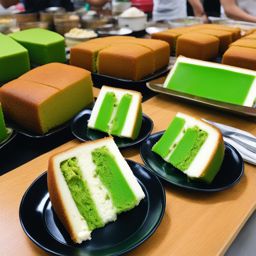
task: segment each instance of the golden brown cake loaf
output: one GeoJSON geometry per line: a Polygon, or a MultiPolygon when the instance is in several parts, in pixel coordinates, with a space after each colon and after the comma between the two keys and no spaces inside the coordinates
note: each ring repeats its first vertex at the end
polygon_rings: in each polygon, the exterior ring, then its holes
{"type": "Polygon", "coordinates": [[[12,120],[22,127],[28,130],[39,134],[43,134],[47,132],[51,129],[60,125],[68,121],[76,114],[91,103],[93,102],[92,85],[91,77],[89,72],[79,68],[57,63],[51,63],[34,69],[28,72],[19,78],[4,85],[0,88],[0,100],[2,103],[5,114],[12,120]]]}
{"type": "Polygon", "coordinates": [[[121,44],[119,45],[115,45],[104,49],[99,52],[98,59],[98,73],[106,75],[131,80],[138,81],[146,76],[154,73],[155,63],[154,56],[153,52],[149,49],[140,45],[130,44],[121,44]]]}
{"type": "Polygon", "coordinates": [[[223,56],[222,61],[223,64],[225,64],[249,69],[256,70],[256,49],[252,48],[242,47],[236,46],[232,46],[227,50],[223,56]]]}
{"type": "Polygon", "coordinates": [[[247,39],[256,40],[256,34],[255,33],[251,33],[253,34],[250,34],[246,36],[243,37],[243,39],[247,39]]]}
{"type": "Polygon", "coordinates": [[[232,41],[234,41],[240,38],[241,36],[241,29],[236,27],[232,27],[224,25],[216,24],[203,24],[198,26],[197,27],[197,28],[204,29],[211,29],[223,31],[227,31],[232,33],[232,41]]]}
{"type": "Polygon", "coordinates": [[[232,42],[232,33],[228,31],[224,31],[211,29],[201,29],[196,31],[196,32],[211,35],[217,37],[220,41],[219,50],[220,54],[222,54],[227,50],[229,46],[232,42]]]}
{"type": "Polygon", "coordinates": [[[79,67],[86,69],[92,72],[97,72],[97,64],[96,66],[98,52],[103,49],[114,44],[124,42],[130,41],[135,39],[135,37],[121,36],[108,36],[110,37],[98,38],[94,39],[78,44],[70,49],[70,64],[79,67]]]}
{"type": "Polygon", "coordinates": [[[152,39],[157,39],[167,42],[169,45],[171,53],[173,50],[173,53],[175,48],[177,37],[178,39],[179,34],[171,32],[170,30],[166,30],[166,31],[159,32],[157,33],[153,33],[151,36],[152,39]]]}
{"type": "Polygon", "coordinates": [[[196,32],[191,32],[178,37],[176,51],[176,56],[183,55],[183,56],[202,60],[210,60],[215,58],[218,56],[219,46],[219,39],[214,36],[203,34],[196,32]]]}
{"type": "Polygon", "coordinates": [[[153,52],[155,60],[155,70],[158,70],[168,65],[169,61],[170,52],[170,48],[167,42],[161,41],[162,40],[150,39],[137,39],[128,43],[132,43],[143,46],[149,49],[153,52]]]}
{"type": "Polygon", "coordinates": [[[232,43],[231,46],[247,47],[248,48],[256,48],[256,40],[250,40],[242,38],[243,39],[240,39],[232,43]]]}

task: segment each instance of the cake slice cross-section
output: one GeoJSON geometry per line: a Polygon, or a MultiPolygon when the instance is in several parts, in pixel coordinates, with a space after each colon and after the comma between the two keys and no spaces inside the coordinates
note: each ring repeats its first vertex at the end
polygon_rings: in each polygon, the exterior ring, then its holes
{"type": "Polygon", "coordinates": [[[88,128],[99,130],[115,136],[136,139],[139,134],[142,122],[142,110],[141,103],[142,97],[140,93],[135,91],[113,88],[114,87],[103,86],[101,90],[91,114],[91,116],[88,122],[88,128]]]}
{"type": "Polygon", "coordinates": [[[72,239],[76,244],[91,239],[91,233],[94,229],[103,227],[109,222],[116,220],[118,214],[130,210],[139,204],[145,195],[127,163],[121,154],[116,145],[111,137],[91,142],[87,142],[52,157],[49,161],[48,176],[48,189],[53,207],[59,218],[69,233],[72,239]]]}
{"type": "Polygon", "coordinates": [[[205,122],[179,112],[174,118],[165,132],[158,142],[153,146],[152,151],[161,156],[165,161],[169,163],[192,179],[197,179],[207,183],[211,183],[218,172],[221,166],[224,156],[224,144],[222,135],[218,129],[211,125],[205,122]]]}

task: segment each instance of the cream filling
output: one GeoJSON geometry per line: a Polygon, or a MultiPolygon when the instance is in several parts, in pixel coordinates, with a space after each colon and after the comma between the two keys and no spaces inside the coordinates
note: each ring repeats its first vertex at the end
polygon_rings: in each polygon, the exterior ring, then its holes
{"type": "Polygon", "coordinates": [[[113,92],[115,95],[117,99],[117,107],[114,107],[114,108],[109,124],[110,130],[111,128],[112,122],[116,114],[118,105],[123,95],[128,94],[132,95],[132,99],[126,119],[121,133],[121,137],[131,137],[133,133],[137,119],[137,114],[136,116],[133,110],[137,110],[139,108],[139,104],[141,104],[141,97],[139,93],[136,93],[132,91],[113,88],[111,87],[103,86],[98,97],[94,107],[90,118],[88,122],[88,127],[90,128],[94,128],[97,117],[98,116],[101,105],[106,93],[109,92],[113,92]]]}

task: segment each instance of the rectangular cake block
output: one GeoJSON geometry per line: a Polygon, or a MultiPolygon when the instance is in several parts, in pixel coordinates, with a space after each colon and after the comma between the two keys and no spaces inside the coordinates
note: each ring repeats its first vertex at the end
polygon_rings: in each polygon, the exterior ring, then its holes
{"type": "Polygon", "coordinates": [[[158,70],[165,67],[169,64],[170,49],[169,44],[160,40],[150,39],[137,39],[132,41],[132,43],[133,43],[144,46],[144,47],[148,48],[153,51],[153,53],[155,56],[155,70],[158,70]]]}
{"type": "Polygon", "coordinates": [[[192,179],[198,179],[207,183],[211,183],[218,172],[221,166],[224,156],[224,144],[221,132],[213,126],[205,122],[179,112],[172,121],[169,126],[160,139],[153,147],[152,151],[158,154],[166,161],[171,164],[192,179]]]}
{"type": "Polygon", "coordinates": [[[222,61],[222,63],[228,65],[235,66],[248,69],[256,70],[256,48],[249,48],[245,47],[231,46],[225,53],[223,56],[222,61]]]}
{"type": "Polygon", "coordinates": [[[80,243],[86,240],[90,240],[92,231],[105,225],[117,219],[117,214],[130,210],[139,204],[145,195],[136,178],[111,137],[95,141],[87,142],[51,157],[49,161],[47,180],[50,197],[52,205],[59,218],[69,233],[73,242],[80,243]]]}
{"type": "Polygon", "coordinates": [[[103,86],[98,97],[93,109],[91,116],[88,122],[88,128],[99,130],[120,137],[124,137],[134,139],[138,137],[140,130],[142,122],[142,109],[141,104],[142,98],[141,93],[135,91],[123,89],[118,89],[113,87],[103,86]]]}
{"type": "Polygon", "coordinates": [[[241,29],[237,27],[233,27],[224,25],[216,24],[201,24],[203,25],[199,25],[200,29],[202,28],[207,29],[211,29],[223,31],[227,31],[232,33],[232,40],[234,41],[240,38],[241,38],[241,29]]]}
{"type": "Polygon", "coordinates": [[[216,37],[220,40],[219,49],[219,53],[222,54],[227,50],[229,46],[232,42],[232,33],[228,31],[224,31],[211,29],[201,29],[196,31],[199,33],[201,33],[211,35],[216,37]]]}
{"type": "Polygon", "coordinates": [[[9,81],[16,78],[30,69],[29,58],[28,52],[23,46],[19,44],[15,41],[7,36],[0,33],[0,83],[9,81]]]}
{"type": "Polygon", "coordinates": [[[76,66],[87,69],[88,70],[92,72],[97,72],[97,59],[99,51],[107,47],[120,42],[126,42],[134,39],[134,37],[122,36],[111,36],[113,37],[108,37],[93,39],[83,43],[78,44],[70,49],[70,64],[76,66]]]}
{"type": "Polygon", "coordinates": [[[46,64],[52,62],[60,62],[65,63],[66,61],[65,47],[64,38],[60,35],[54,32],[48,30],[37,28],[32,28],[34,29],[29,29],[17,32],[10,34],[11,39],[12,38],[22,45],[28,50],[30,58],[31,63],[41,65],[46,64]]]}
{"type": "Polygon", "coordinates": [[[5,123],[4,117],[2,109],[2,105],[0,102],[0,143],[6,139],[8,135],[7,130],[5,123]]]}
{"type": "Polygon", "coordinates": [[[4,86],[0,88],[0,98],[5,112],[8,117],[24,128],[39,134],[43,134],[47,132],[51,129],[60,125],[66,122],[85,107],[93,102],[92,89],[92,83],[89,72],[79,68],[57,63],[52,63],[32,70],[25,75],[4,85],[4,86]]]}
{"type": "Polygon", "coordinates": [[[152,39],[156,39],[164,41],[168,43],[170,48],[170,52],[175,52],[176,42],[177,39],[179,35],[178,33],[171,32],[170,30],[166,30],[166,31],[159,32],[157,33],[153,33],[151,36],[152,39]]]}
{"type": "Polygon", "coordinates": [[[252,107],[254,105],[256,97],[256,82],[255,80],[256,72],[250,70],[233,67],[215,63],[202,61],[183,57],[179,57],[164,83],[164,87],[173,90],[205,98],[219,101],[234,104],[252,107]]]}
{"type": "Polygon", "coordinates": [[[180,36],[177,40],[176,55],[177,56],[181,55],[184,56],[197,59],[204,60],[209,60],[214,59],[218,56],[219,48],[219,39],[216,37],[211,35],[198,33],[199,32],[192,32],[180,36]]]}
{"type": "Polygon", "coordinates": [[[231,46],[237,46],[241,47],[254,48],[255,50],[256,46],[256,40],[250,40],[242,38],[243,39],[240,39],[232,43],[231,46]]]}
{"type": "Polygon", "coordinates": [[[256,40],[256,34],[250,34],[248,35],[243,37],[242,39],[249,39],[256,40]]]}
{"type": "Polygon", "coordinates": [[[148,75],[150,75],[154,73],[155,64],[154,55],[151,50],[145,47],[139,45],[131,44],[121,44],[108,47],[100,51],[98,55],[98,70],[99,74],[102,74],[115,77],[131,80],[137,81],[143,78],[148,75]]]}

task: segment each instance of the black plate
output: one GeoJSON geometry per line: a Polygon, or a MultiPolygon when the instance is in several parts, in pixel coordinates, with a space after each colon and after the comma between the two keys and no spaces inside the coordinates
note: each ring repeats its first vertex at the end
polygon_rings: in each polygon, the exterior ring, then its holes
{"type": "Polygon", "coordinates": [[[15,130],[11,128],[7,127],[8,131],[8,135],[7,138],[0,143],[0,149],[2,148],[12,140],[17,134],[15,130]]]}
{"type": "Polygon", "coordinates": [[[237,150],[229,144],[225,142],[225,154],[223,162],[221,168],[211,184],[200,182],[193,180],[189,180],[185,174],[178,170],[170,164],[164,161],[161,157],[156,154],[151,150],[153,145],[158,141],[164,132],[162,131],[157,133],[153,134],[145,140],[141,146],[140,154],[145,164],[149,167],[152,172],[162,179],[169,183],[179,187],[191,190],[197,191],[212,192],[221,191],[225,189],[229,188],[238,183],[244,172],[244,165],[243,160],[237,150]]]}
{"type": "Polygon", "coordinates": [[[154,74],[147,76],[144,78],[140,80],[136,81],[126,79],[118,78],[106,75],[96,73],[92,73],[92,79],[94,83],[98,84],[98,81],[101,81],[102,84],[108,84],[114,86],[117,84],[119,88],[120,87],[126,89],[134,90],[138,89],[138,85],[144,86],[145,89],[146,87],[146,83],[159,77],[164,75],[170,71],[170,66],[168,66],[164,68],[155,72],[154,74]]]}
{"type": "MultiPolygon", "coordinates": [[[[74,136],[78,139],[82,141],[90,140],[94,140],[106,137],[109,135],[106,133],[95,130],[89,129],[87,126],[88,121],[90,117],[92,110],[90,109],[85,109],[76,116],[73,120],[71,126],[71,130],[74,136]]],[[[127,148],[132,146],[137,145],[147,138],[150,134],[153,128],[153,121],[147,116],[143,114],[142,123],[142,124],[138,138],[136,140],[132,140],[127,138],[121,138],[113,136],[115,142],[119,148],[127,148]]]]}
{"type": "Polygon", "coordinates": [[[70,125],[70,121],[67,122],[62,125],[52,129],[46,133],[41,135],[27,130],[26,129],[21,127],[17,124],[9,120],[7,122],[8,126],[14,129],[19,133],[30,138],[34,138],[39,139],[48,137],[53,135],[63,130],[69,126],[70,125]]]}
{"type": "Polygon", "coordinates": [[[164,214],[166,201],[165,200],[165,193],[161,184],[157,177],[151,173],[143,166],[129,160],[128,163],[138,180],[146,196],[137,207],[125,213],[120,214],[115,222],[109,223],[103,228],[98,229],[92,232],[92,240],[86,241],[79,245],[73,243],[70,239],[68,234],[56,216],[52,208],[47,188],[47,173],[43,174],[33,182],[24,195],[21,202],[19,211],[20,221],[23,228],[28,237],[37,245],[44,250],[55,255],[63,255],[95,256],[120,255],[130,251],[142,243],[154,233],[161,221],[164,214]]]}

